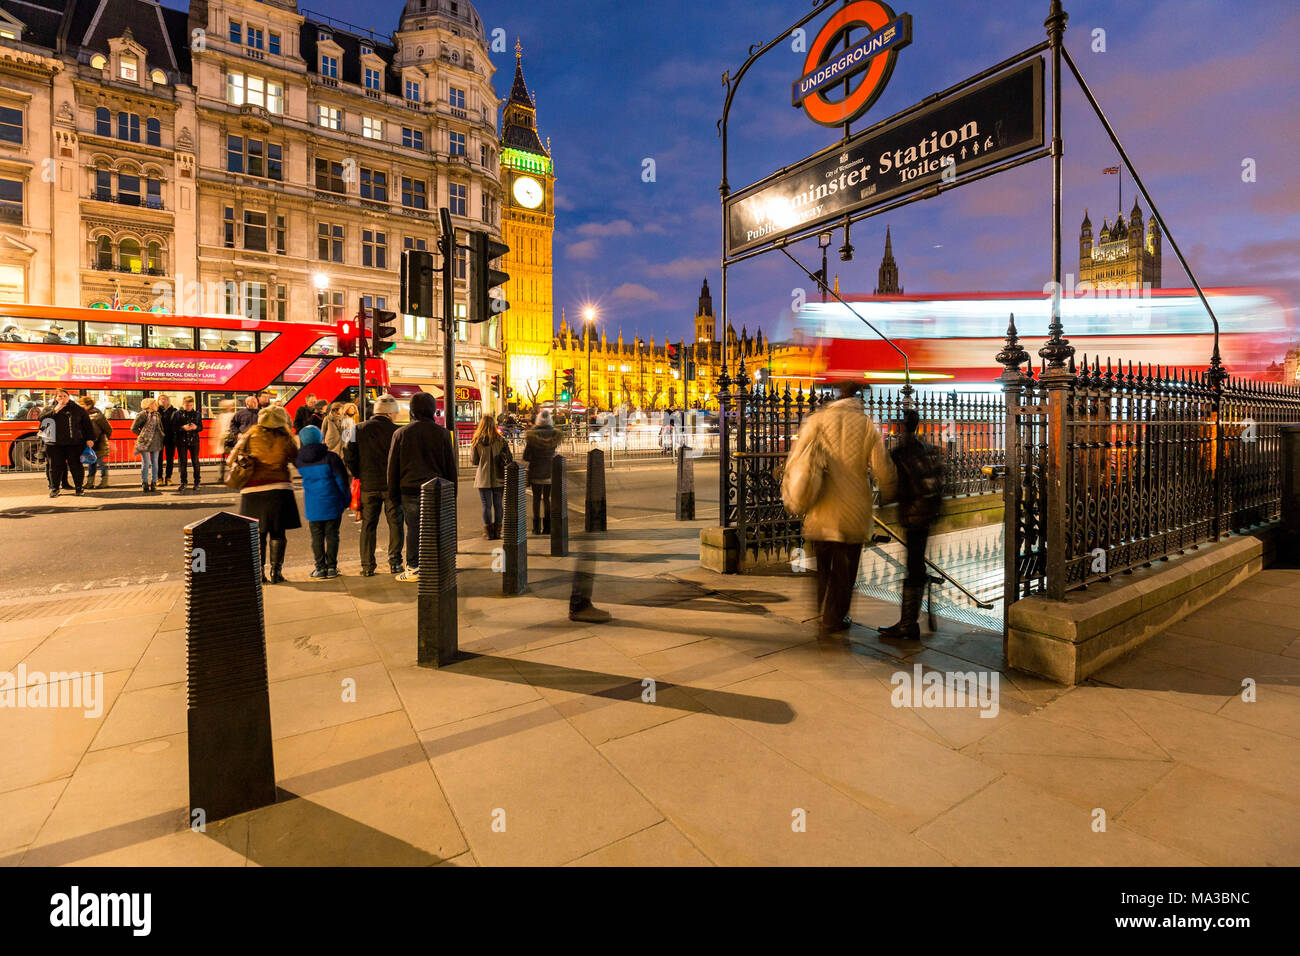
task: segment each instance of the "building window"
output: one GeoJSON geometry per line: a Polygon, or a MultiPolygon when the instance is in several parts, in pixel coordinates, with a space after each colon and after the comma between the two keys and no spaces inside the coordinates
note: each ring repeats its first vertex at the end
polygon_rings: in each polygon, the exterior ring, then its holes
{"type": "Polygon", "coordinates": [[[120,111],[117,115],[117,139],[125,141],[140,143],[140,128],[139,115],[120,111]]]}
{"type": "Polygon", "coordinates": [[[246,250],[262,252],[267,252],[267,215],[263,212],[245,210],[243,226],[243,246],[246,250]]]}
{"type": "Polygon", "coordinates": [[[322,321],[332,324],[337,324],[343,320],[344,303],[343,299],[344,293],[340,291],[334,292],[323,290],[318,293],[318,313],[322,321]]]}
{"type": "Polygon", "coordinates": [[[467,205],[468,185],[452,183],[449,186],[449,204],[450,212],[454,215],[467,216],[467,205]]]}
{"type": "Polygon", "coordinates": [[[17,144],[22,144],[24,131],[23,124],[23,110],[6,107],[0,107],[0,142],[5,142],[17,144]]]}
{"type": "Polygon", "coordinates": [[[96,243],[96,268],[102,270],[111,270],[113,267],[113,259],[111,242],[108,236],[100,236],[96,243]]]}
{"type": "Polygon", "coordinates": [[[145,262],[147,272],[152,275],[161,275],[163,271],[161,256],[161,244],[155,241],[148,244],[146,250],[146,258],[145,262]]]}
{"type": "Polygon", "coordinates": [[[100,107],[96,109],[96,117],[95,134],[107,137],[112,135],[112,123],[110,110],[104,107],[100,107]]]}
{"type": "Polygon", "coordinates": [[[454,87],[449,87],[449,101],[450,105],[453,109],[466,110],[466,95],[464,90],[454,87]]]}
{"type": "Polygon", "coordinates": [[[380,202],[388,202],[387,183],[386,172],[362,167],[360,171],[360,193],[362,198],[380,202]]]}
{"type": "Polygon", "coordinates": [[[481,196],[481,218],[484,223],[491,223],[491,210],[490,197],[485,191],[481,196]]]}
{"type": "Polygon", "coordinates": [[[377,91],[381,90],[381,78],[378,70],[367,67],[364,70],[364,85],[366,89],[377,91]]]}
{"type": "Polygon", "coordinates": [[[346,192],[343,174],[343,163],[318,157],[315,161],[316,188],[332,192],[341,193],[346,192]]]}
{"type": "Polygon", "coordinates": [[[454,307],[456,322],[456,331],[457,341],[463,343],[468,342],[468,334],[467,305],[460,303],[456,303],[454,307]]]}
{"type": "Polygon", "coordinates": [[[424,317],[419,317],[408,315],[404,315],[404,335],[407,340],[416,341],[424,341],[427,337],[427,321],[424,317]]]}
{"type": "Polygon", "coordinates": [[[427,240],[424,238],[417,238],[408,236],[404,237],[403,244],[404,249],[409,250],[427,251],[427,240]]]}
{"type": "Polygon", "coordinates": [[[344,227],[340,224],[322,223],[318,223],[318,260],[343,263],[343,249],[344,227]]]}
{"type": "Polygon", "coordinates": [[[242,44],[242,28],[240,22],[232,20],[230,21],[229,36],[230,42],[237,44],[242,44]]]}
{"type": "Polygon", "coordinates": [[[264,50],[264,34],[262,29],[249,26],[246,32],[246,42],[248,47],[258,50],[264,50]]]}
{"type": "Polygon", "coordinates": [[[101,201],[112,201],[112,174],[110,170],[104,169],[97,169],[95,172],[95,187],[94,198],[101,201]]]}
{"type": "Polygon", "coordinates": [[[119,77],[124,80],[134,82],[138,81],[138,62],[135,56],[131,55],[123,54],[120,59],[119,64],[119,77]]]}
{"type": "Polygon", "coordinates": [[[119,242],[118,265],[119,270],[137,273],[141,272],[142,266],[141,249],[138,241],[130,238],[124,238],[119,242]]]}
{"type": "Polygon", "coordinates": [[[362,134],[364,138],[375,140],[382,140],[384,137],[384,125],[382,119],[369,116],[362,116],[362,134]]]}
{"type": "Polygon", "coordinates": [[[237,73],[229,73],[226,78],[227,84],[227,102],[233,105],[242,105],[247,104],[259,106],[276,115],[283,113],[283,86],[278,83],[267,81],[262,77],[237,73]]]}
{"type": "Polygon", "coordinates": [[[387,248],[386,233],[367,229],[362,229],[362,266],[383,269],[387,269],[387,248]]]}
{"type": "Polygon", "coordinates": [[[146,144],[152,146],[161,147],[161,124],[159,119],[151,116],[146,122],[146,144]]]}
{"type": "Polygon", "coordinates": [[[424,150],[424,135],[422,131],[406,127],[403,127],[402,134],[402,144],[406,147],[420,150],[424,150]]]}
{"type": "Polygon", "coordinates": [[[323,77],[334,79],[338,79],[338,58],[330,55],[322,54],[321,59],[320,72],[323,77]]]}
{"type": "Polygon", "coordinates": [[[449,132],[449,151],[452,156],[462,156],[466,155],[466,139],[464,133],[453,132],[449,132]]]}
{"type": "Polygon", "coordinates": [[[486,167],[488,163],[488,149],[486,145],[480,145],[480,165],[486,167]]]}
{"type": "Polygon", "coordinates": [[[275,313],[273,318],[279,321],[287,321],[287,285],[276,285],[275,313]]]}
{"type": "Polygon", "coordinates": [[[145,204],[147,208],[154,209],[163,209],[163,204],[161,194],[161,181],[153,177],[146,179],[146,199],[145,204]]]}
{"type": "Polygon", "coordinates": [[[407,207],[417,209],[428,209],[428,206],[425,181],[406,177],[402,177],[402,204],[407,207]]]}
{"type": "Polygon", "coordinates": [[[276,221],[276,252],[281,255],[286,254],[286,227],[285,216],[278,215],[276,221]]]}
{"type": "Polygon", "coordinates": [[[0,222],[19,224],[23,223],[23,182],[19,180],[5,179],[0,179],[0,222]]]}
{"type": "Polygon", "coordinates": [[[454,264],[454,278],[463,280],[467,278],[468,255],[468,250],[462,247],[457,247],[454,264]]]}
{"type": "Polygon", "coordinates": [[[278,55],[281,53],[281,39],[280,34],[271,31],[269,38],[269,51],[271,54],[278,55]]]}
{"type": "Polygon", "coordinates": [[[335,108],[322,105],[318,107],[318,125],[324,128],[335,130],[340,130],[342,121],[341,111],[335,108]]]}
{"type": "Polygon", "coordinates": [[[140,176],[124,173],[118,173],[118,203],[136,206],[140,205],[140,176]]]}
{"type": "Polygon", "coordinates": [[[410,101],[419,103],[421,100],[421,85],[418,81],[407,79],[405,82],[405,98],[410,101]]]}
{"type": "Polygon", "coordinates": [[[223,247],[233,249],[235,246],[235,231],[234,208],[226,205],[223,212],[223,247]]]}
{"type": "Polygon", "coordinates": [[[265,283],[256,281],[248,281],[244,283],[243,314],[246,318],[260,320],[266,316],[267,296],[267,287],[265,283]]]}

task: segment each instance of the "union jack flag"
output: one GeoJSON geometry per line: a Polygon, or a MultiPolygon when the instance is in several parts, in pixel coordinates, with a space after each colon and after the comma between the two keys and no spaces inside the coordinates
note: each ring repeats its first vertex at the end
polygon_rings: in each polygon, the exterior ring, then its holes
{"type": "Polygon", "coordinates": [[[1103,174],[1119,174],[1120,170],[1120,165],[1109,167],[1102,170],[1103,174]]]}

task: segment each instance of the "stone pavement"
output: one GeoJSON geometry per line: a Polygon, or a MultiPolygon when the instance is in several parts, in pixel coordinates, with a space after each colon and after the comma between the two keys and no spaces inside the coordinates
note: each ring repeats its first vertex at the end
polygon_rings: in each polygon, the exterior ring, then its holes
{"type": "MultiPolygon", "coordinates": [[[[1300,570],[1267,570],[1084,685],[1069,690],[1003,669],[999,636],[945,624],[919,644],[890,644],[855,626],[852,648],[818,645],[808,625],[811,584],[805,576],[721,577],[697,568],[698,527],[656,519],[617,522],[590,544],[575,533],[573,549],[599,552],[596,602],[616,615],[609,625],[582,627],[566,619],[572,560],[546,558],[544,541],[531,542],[531,594],[503,598],[487,540],[462,542],[460,663],[437,671],[416,666],[414,585],[357,576],[355,561],[336,580],[314,583],[296,571],[289,583],[264,589],[278,803],[192,832],[187,825],[184,599],[181,585],[163,584],[0,603],[0,672],[102,671],[104,703],[97,717],[72,708],[0,708],[0,862],[12,865],[517,865],[974,864],[1297,865],[1300,855],[1300,570]],[[998,675],[996,717],[973,707],[894,707],[891,679],[921,669],[998,675]],[[1240,699],[1246,677],[1256,681],[1256,703],[1240,699]]],[[[859,596],[857,619],[883,625],[896,610],[859,596]]]]}

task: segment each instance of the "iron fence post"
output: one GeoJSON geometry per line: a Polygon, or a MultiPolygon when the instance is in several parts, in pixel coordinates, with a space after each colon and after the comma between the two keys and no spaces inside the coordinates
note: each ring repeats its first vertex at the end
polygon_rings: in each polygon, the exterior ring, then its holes
{"type": "Polygon", "coordinates": [[[1010,605],[1018,598],[1019,585],[1018,562],[1020,548],[1019,519],[1021,505],[1020,440],[1018,413],[1023,387],[1023,378],[1020,366],[1030,358],[1020,343],[1012,314],[1009,322],[1005,346],[995,359],[1004,366],[1000,380],[1003,390],[1005,409],[1004,459],[1006,472],[1003,480],[1004,530],[1004,583],[1003,587],[1004,647],[1005,652],[1010,605]]]}

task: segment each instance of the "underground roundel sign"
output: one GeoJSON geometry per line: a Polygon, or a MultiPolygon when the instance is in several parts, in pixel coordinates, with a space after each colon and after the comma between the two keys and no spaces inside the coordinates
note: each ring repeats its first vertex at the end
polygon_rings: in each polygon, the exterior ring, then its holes
{"type": "Polygon", "coordinates": [[[887,4],[873,0],[851,0],[833,14],[821,28],[808,50],[801,77],[792,85],[792,101],[795,108],[802,106],[811,120],[829,128],[849,123],[869,109],[884,90],[892,74],[898,51],[911,42],[911,15],[906,13],[898,17],[887,4]],[[845,46],[844,39],[853,31],[868,30],[868,35],[845,46]],[[850,81],[847,96],[843,92],[844,82],[860,76],[855,85],[850,81]]]}

